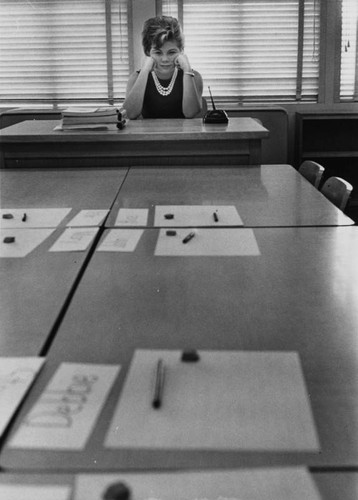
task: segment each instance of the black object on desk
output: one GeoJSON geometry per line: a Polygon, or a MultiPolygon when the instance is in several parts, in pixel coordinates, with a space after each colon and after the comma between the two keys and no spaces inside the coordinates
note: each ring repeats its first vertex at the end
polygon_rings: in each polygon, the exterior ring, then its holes
{"type": "Polygon", "coordinates": [[[206,123],[214,123],[212,124],[221,123],[228,123],[229,119],[227,114],[224,110],[218,109],[216,109],[216,108],[210,88],[211,87],[208,87],[212,104],[213,109],[208,111],[207,112],[203,118],[203,122],[206,123]]]}

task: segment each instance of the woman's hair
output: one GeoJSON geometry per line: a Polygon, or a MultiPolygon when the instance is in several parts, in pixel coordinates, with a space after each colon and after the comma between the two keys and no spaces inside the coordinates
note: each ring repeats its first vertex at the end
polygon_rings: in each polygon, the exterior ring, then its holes
{"type": "Polygon", "coordinates": [[[152,47],[158,48],[162,47],[165,42],[170,41],[176,42],[180,50],[183,50],[184,46],[184,39],[180,25],[177,19],[169,16],[158,16],[148,19],[144,24],[142,35],[142,44],[146,55],[148,56],[152,47]]]}

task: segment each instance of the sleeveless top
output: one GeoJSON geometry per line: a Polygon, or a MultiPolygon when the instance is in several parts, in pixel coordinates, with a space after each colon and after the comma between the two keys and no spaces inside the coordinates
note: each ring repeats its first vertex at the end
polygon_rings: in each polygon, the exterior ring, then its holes
{"type": "MultiPolygon", "coordinates": [[[[162,96],[157,90],[151,73],[149,74],[145,91],[142,112],[142,118],[185,118],[182,109],[183,87],[183,72],[180,68],[172,91],[168,96],[162,96]]],[[[167,80],[159,79],[160,84],[165,87],[169,85],[171,78],[167,80]]]]}

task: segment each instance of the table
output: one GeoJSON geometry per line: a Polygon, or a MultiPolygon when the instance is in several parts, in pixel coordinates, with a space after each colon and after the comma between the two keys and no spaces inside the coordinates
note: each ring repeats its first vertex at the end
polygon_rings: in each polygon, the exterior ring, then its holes
{"type": "MultiPolygon", "coordinates": [[[[358,473],[352,472],[341,473],[343,472],[331,473],[312,473],[313,479],[323,500],[352,500],[356,500],[358,495],[358,473]]],[[[0,485],[21,485],[25,486],[30,485],[49,485],[68,486],[73,490],[75,486],[75,475],[71,474],[13,474],[4,472],[0,474],[0,485]]]]}
{"type": "Polygon", "coordinates": [[[71,208],[70,213],[62,220],[61,225],[65,225],[81,210],[110,209],[129,169],[124,168],[112,169],[108,168],[94,169],[85,168],[81,169],[65,168],[57,169],[41,168],[35,169],[6,169],[0,170],[0,202],[1,208],[71,208]]]}
{"type": "Polygon", "coordinates": [[[117,197],[106,224],[107,227],[115,227],[119,208],[148,208],[148,226],[154,227],[154,210],[156,205],[235,205],[245,226],[255,227],[266,226],[300,226],[351,225],[355,222],[345,215],[319,192],[290,165],[257,165],[249,166],[212,168],[166,167],[132,167],[117,197]]]}
{"type": "Polygon", "coordinates": [[[124,130],[118,130],[115,125],[110,125],[108,131],[54,131],[60,121],[48,120],[28,120],[0,130],[0,150],[2,151],[1,164],[6,167],[24,167],[28,165],[61,167],[68,166],[91,166],[148,165],[168,165],[247,164],[259,164],[261,160],[261,142],[270,132],[256,120],[246,117],[242,118],[230,118],[229,124],[204,124],[201,119],[172,119],[138,120],[129,121],[124,130]]]}
{"type": "MultiPolygon", "coordinates": [[[[88,252],[49,253],[48,250],[63,231],[59,229],[38,247],[24,258],[0,258],[0,273],[2,286],[0,290],[0,355],[36,355],[40,354],[57,323],[58,317],[67,301],[88,257],[88,252]]],[[[71,169],[52,170],[48,169],[14,170],[1,170],[0,175],[1,208],[73,208],[58,226],[62,229],[81,209],[110,209],[127,171],[123,169],[85,169],[78,171],[71,169]]]]}
{"type": "MultiPolygon", "coordinates": [[[[33,469],[44,470],[111,470],[123,468],[228,467],[304,463],[316,471],[358,468],[358,355],[356,334],[358,325],[358,266],[356,257],[358,248],[358,232],[356,227],[293,227],[289,228],[257,228],[253,230],[261,255],[240,257],[165,257],[153,256],[159,230],[146,229],[133,253],[95,252],[67,312],[49,353],[47,363],[21,413],[17,424],[40,394],[61,361],[122,364],[121,373],[84,452],[69,452],[4,449],[1,464],[7,470],[33,469]],[[124,451],[104,449],[102,443],[119,396],[125,375],[135,349],[183,349],[189,346],[199,349],[295,351],[299,353],[322,448],[322,454],[261,454],[193,452],[124,451]]],[[[234,232],[248,231],[242,228],[230,228],[234,232]]],[[[217,229],[211,229],[214,238],[217,229]]]]}

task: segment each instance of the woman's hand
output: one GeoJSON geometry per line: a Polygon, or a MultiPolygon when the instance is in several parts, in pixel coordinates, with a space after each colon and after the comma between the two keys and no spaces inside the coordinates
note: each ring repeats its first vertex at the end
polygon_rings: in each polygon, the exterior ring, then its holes
{"type": "Polygon", "coordinates": [[[184,52],[181,52],[176,59],[175,64],[181,69],[185,72],[191,71],[191,66],[189,60],[187,56],[184,52]]]}
{"type": "Polygon", "coordinates": [[[147,72],[150,73],[154,68],[155,62],[153,58],[149,56],[146,56],[142,65],[142,70],[147,72]]]}

